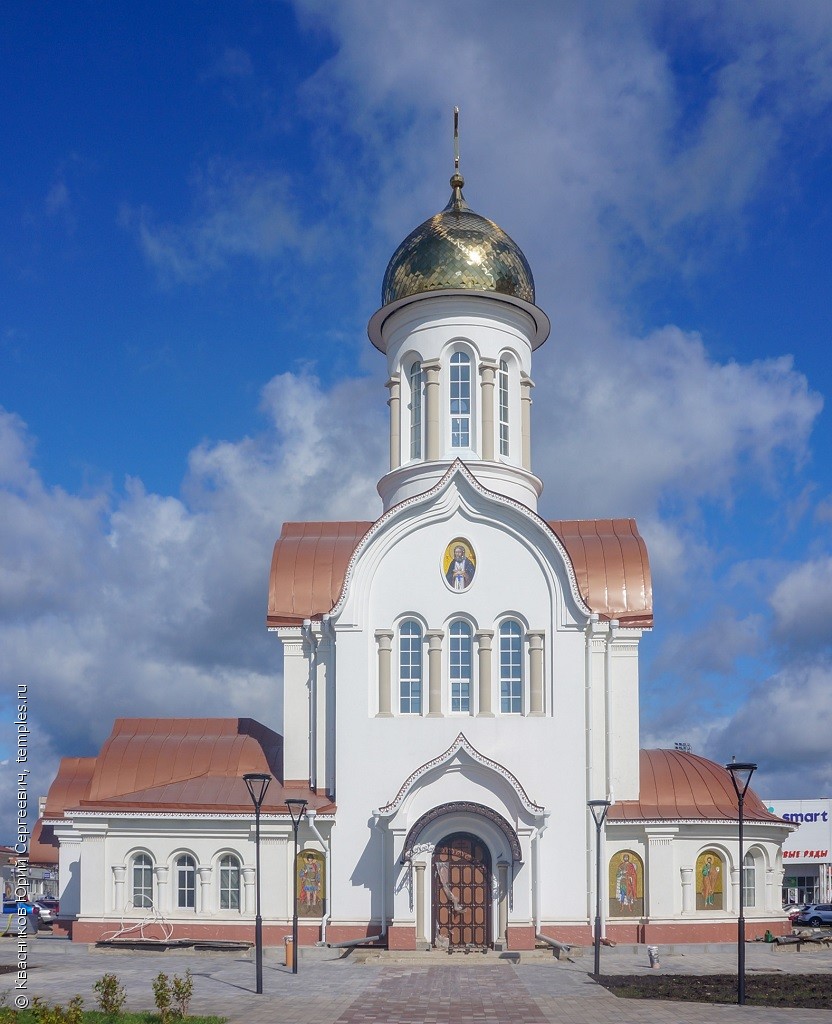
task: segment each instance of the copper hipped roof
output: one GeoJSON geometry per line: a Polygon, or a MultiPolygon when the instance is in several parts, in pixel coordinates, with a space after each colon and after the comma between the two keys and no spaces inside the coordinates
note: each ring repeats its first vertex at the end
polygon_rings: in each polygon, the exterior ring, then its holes
{"type": "Polygon", "coordinates": [[[59,861],[59,846],[51,825],[44,825],[42,819],[38,819],[32,831],[28,849],[29,862],[33,865],[57,865],[59,861]]]}
{"type": "MultiPolygon", "coordinates": [[[[573,564],[580,594],[589,608],[605,620],[616,619],[624,626],[650,628],[653,622],[651,575],[646,547],[633,519],[552,521],[547,524],[561,541],[573,564]]],[[[374,523],[358,522],[286,522],[274,549],[270,574],[267,622],[269,626],[299,625],[306,619],[318,619],[336,605],[341,594],[350,560],[359,543],[374,523]]]]}
{"type": "MultiPolygon", "coordinates": [[[[737,797],[730,774],[726,768],[701,756],[669,749],[640,750],[640,791],[638,800],[616,802],[609,808],[608,821],[634,821],[725,820],[736,821],[738,817],[737,797]]],[[[756,793],[749,789],[744,800],[744,820],[784,823],[782,819],[768,811],[756,793]]]]}
{"type": "Polygon", "coordinates": [[[62,817],[66,811],[81,809],[236,813],[252,811],[252,802],[242,776],[248,772],[267,772],[273,776],[263,807],[264,814],[286,811],[286,797],[306,798],[310,809],[326,812],[335,810],[329,798],[311,791],[308,787],[282,784],[282,737],[253,719],[117,719],[111,734],[96,758],[64,758],[47,797],[46,817],[62,817]]]}
{"type": "Polygon", "coordinates": [[[624,626],[649,628],[653,625],[652,582],[646,546],[634,519],[600,519],[596,520],[554,520],[547,523],[566,548],[575,570],[579,590],[586,604],[603,619],[616,619],[624,626]]]}
{"type": "Polygon", "coordinates": [[[285,522],[274,548],[270,576],[267,624],[271,626],[297,625],[307,618],[319,618],[334,607],[340,596],[349,562],[360,540],[372,526],[373,522],[285,522]]]}

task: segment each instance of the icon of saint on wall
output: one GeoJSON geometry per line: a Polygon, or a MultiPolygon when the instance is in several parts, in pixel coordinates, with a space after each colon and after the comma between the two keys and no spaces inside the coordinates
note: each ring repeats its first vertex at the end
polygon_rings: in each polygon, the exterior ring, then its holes
{"type": "Polygon", "coordinates": [[[696,863],[696,904],[698,910],[723,910],[722,864],[720,855],[715,851],[710,850],[700,854],[696,863]]]}
{"type": "Polygon", "coordinates": [[[473,581],[476,570],[476,557],[470,544],[465,538],[456,538],[447,545],[444,553],[442,565],[445,578],[450,587],[456,591],[463,591],[468,589],[473,581]]]}
{"type": "Polygon", "coordinates": [[[643,915],[643,863],[638,854],[633,851],[623,851],[614,855],[610,861],[610,916],[630,917],[643,915]]]}
{"type": "Polygon", "coordinates": [[[324,913],[324,897],[325,893],[324,876],[324,857],[319,851],[305,850],[298,854],[296,869],[298,876],[298,915],[302,917],[321,917],[324,913]]]}

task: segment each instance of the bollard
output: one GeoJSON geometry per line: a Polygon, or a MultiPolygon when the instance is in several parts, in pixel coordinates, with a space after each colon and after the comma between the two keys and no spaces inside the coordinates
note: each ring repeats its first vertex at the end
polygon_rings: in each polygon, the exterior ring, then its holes
{"type": "Polygon", "coordinates": [[[292,935],[286,935],[284,938],[284,965],[288,967],[293,967],[293,955],[294,951],[292,935]]]}
{"type": "Polygon", "coordinates": [[[659,953],[659,946],[650,945],[647,948],[650,965],[651,968],[660,968],[659,953]]]}

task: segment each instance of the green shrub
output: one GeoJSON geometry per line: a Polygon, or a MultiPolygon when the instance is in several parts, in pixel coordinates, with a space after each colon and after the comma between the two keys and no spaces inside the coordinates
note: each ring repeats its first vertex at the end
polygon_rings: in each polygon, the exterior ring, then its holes
{"type": "Polygon", "coordinates": [[[161,971],[154,980],[152,984],[156,1008],[159,1012],[162,1024],[169,1024],[170,1020],[173,1015],[172,1006],[172,993],[169,977],[161,971]]]}
{"type": "Polygon", "coordinates": [[[93,985],[93,989],[96,994],[99,1010],[106,1015],[114,1017],[120,1013],[126,1001],[126,993],[117,976],[113,974],[107,973],[93,985]]]}
{"type": "Polygon", "coordinates": [[[172,992],[178,1015],[183,1018],[187,1016],[190,1003],[193,993],[193,981],[190,969],[186,969],[184,980],[174,975],[172,982],[172,992]]]}
{"type": "Polygon", "coordinates": [[[81,1024],[83,1017],[83,998],[79,995],[75,995],[66,1007],[57,1004],[51,1005],[37,997],[32,1000],[32,1012],[37,1024],[81,1024]]]}

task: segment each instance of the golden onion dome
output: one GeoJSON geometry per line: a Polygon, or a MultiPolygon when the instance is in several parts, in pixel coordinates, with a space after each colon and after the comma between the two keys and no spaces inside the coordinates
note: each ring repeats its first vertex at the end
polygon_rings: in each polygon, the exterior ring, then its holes
{"type": "Polygon", "coordinates": [[[462,194],[464,179],[456,172],[451,179],[452,195],[445,208],[412,231],[399,246],[390,261],[384,276],[382,291],[382,306],[422,292],[449,289],[461,289],[482,292],[494,292],[518,298],[533,304],[535,300],[533,276],[527,260],[517,244],[497,225],[469,208],[462,194]]]}

